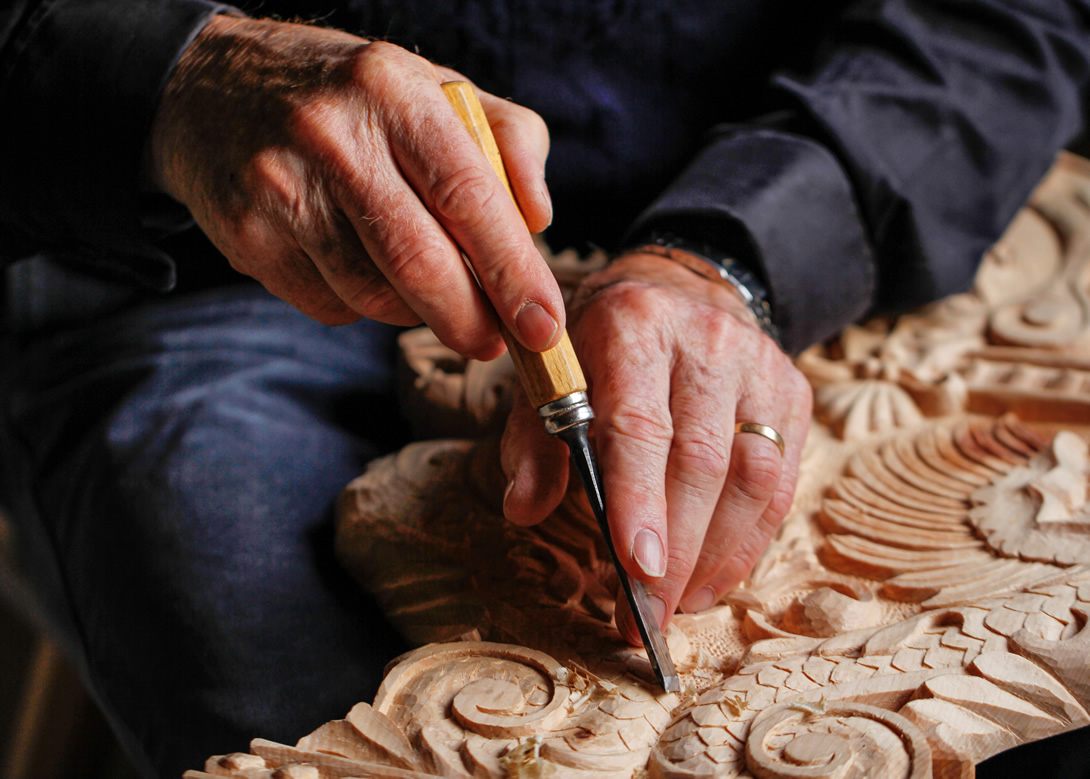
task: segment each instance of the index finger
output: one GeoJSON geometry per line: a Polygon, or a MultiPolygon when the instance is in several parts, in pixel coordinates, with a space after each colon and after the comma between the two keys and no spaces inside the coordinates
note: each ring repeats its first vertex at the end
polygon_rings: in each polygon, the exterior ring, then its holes
{"type": "MultiPolygon", "coordinates": [[[[565,320],[564,304],[556,281],[535,245],[510,192],[498,175],[504,169],[487,121],[471,84],[453,90],[458,97],[461,121],[441,90],[422,86],[406,111],[417,115],[409,123],[430,132],[416,132],[392,149],[400,169],[433,217],[467,255],[481,288],[502,322],[526,348],[542,352],[559,341],[565,320]],[[492,162],[484,149],[493,150],[492,162]]],[[[444,311],[435,311],[435,318],[443,321],[444,311]]]]}
{"type": "MultiPolygon", "coordinates": [[[[425,175],[424,197],[429,209],[466,253],[482,288],[502,320],[524,346],[537,351],[544,350],[558,343],[564,326],[564,308],[558,285],[531,239],[507,177],[501,155],[487,118],[472,85],[465,82],[449,82],[442,87],[468,133],[451,139],[451,146],[462,146],[467,138],[479,149],[476,156],[461,148],[453,154],[429,156],[425,150],[417,160],[423,169],[414,175],[425,175]]],[[[411,180],[415,172],[407,169],[411,180]]]]}

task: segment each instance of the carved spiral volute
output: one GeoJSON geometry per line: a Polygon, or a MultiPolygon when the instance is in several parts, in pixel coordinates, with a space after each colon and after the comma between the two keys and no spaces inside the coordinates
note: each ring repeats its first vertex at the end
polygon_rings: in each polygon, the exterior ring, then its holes
{"type": "Polygon", "coordinates": [[[374,708],[389,718],[424,753],[433,770],[441,774],[455,776],[464,774],[503,775],[499,759],[523,738],[551,731],[567,714],[570,688],[559,680],[563,671],[556,661],[544,653],[523,647],[485,642],[466,642],[424,647],[404,657],[389,672],[375,700],[374,708]]]}
{"type": "Polygon", "coordinates": [[[894,778],[923,779],[931,776],[931,755],[926,740],[918,728],[903,716],[866,704],[818,701],[779,704],[764,711],[754,719],[746,746],[746,768],[756,777],[781,779],[792,778],[864,779],[878,776],[894,778]]]}
{"type": "Polygon", "coordinates": [[[548,730],[562,716],[570,689],[557,680],[560,665],[548,655],[527,648],[481,642],[466,642],[461,644],[437,645],[423,648],[406,657],[389,673],[376,699],[376,707],[396,722],[404,716],[404,722],[428,720],[432,722],[452,720],[466,730],[486,737],[515,738],[548,730]]]}
{"type": "Polygon", "coordinates": [[[451,710],[456,721],[467,730],[484,736],[505,738],[529,736],[550,728],[565,713],[562,707],[567,698],[567,688],[562,686],[544,687],[541,682],[524,673],[512,673],[509,678],[478,679],[469,683],[455,694],[451,710]]]}

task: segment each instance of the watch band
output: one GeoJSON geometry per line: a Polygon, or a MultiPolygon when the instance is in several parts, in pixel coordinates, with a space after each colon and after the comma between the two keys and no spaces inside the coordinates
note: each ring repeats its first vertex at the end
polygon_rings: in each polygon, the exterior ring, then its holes
{"type": "Polygon", "coordinates": [[[728,284],[734,288],[754,316],[760,329],[779,344],[778,330],[771,319],[771,308],[767,299],[767,291],[757,278],[730,256],[704,243],[687,240],[671,233],[654,232],[648,243],[631,247],[629,251],[638,250],[656,254],[678,263],[695,273],[711,281],[728,284]]]}

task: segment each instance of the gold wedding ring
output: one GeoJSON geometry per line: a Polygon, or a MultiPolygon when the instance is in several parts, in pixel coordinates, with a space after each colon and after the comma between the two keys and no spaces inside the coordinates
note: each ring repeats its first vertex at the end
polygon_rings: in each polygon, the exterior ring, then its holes
{"type": "Polygon", "coordinates": [[[742,433],[753,433],[764,437],[773,442],[778,448],[782,457],[785,452],[785,443],[780,433],[773,428],[763,424],[748,422],[735,424],[735,434],[742,433]]]}

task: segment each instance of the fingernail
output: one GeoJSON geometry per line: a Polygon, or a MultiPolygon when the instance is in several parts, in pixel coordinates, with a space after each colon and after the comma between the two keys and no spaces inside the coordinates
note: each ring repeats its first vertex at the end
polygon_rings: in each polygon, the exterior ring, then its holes
{"type": "Polygon", "coordinates": [[[529,348],[540,351],[546,349],[550,344],[559,326],[555,319],[539,304],[534,301],[526,304],[521,308],[516,317],[516,326],[523,342],[529,348]]]}
{"type": "Polygon", "coordinates": [[[513,479],[508,481],[508,482],[504,492],[503,499],[503,508],[504,516],[507,516],[508,513],[507,508],[507,501],[513,490],[515,483],[513,479]]]}
{"type": "Polygon", "coordinates": [[[548,225],[547,226],[552,224],[554,214],[551,197],[547,186],[543,179],[539,188],[541,199],[542,197],[543,202],[547,207],[549,215],[548,225]]]}
{"type": "Polygon", "coordinates": [[[640,530],[636,535],[633,541],[631,554],[643,571],[649,576],[656,578],[664,577],[666,571],[664,547],[658,534],[651,530],[645,528],[640,530]]]}
{"type": "Polygon", "coordinates": [[[712,607],[715,603],[717,599],[716,594],[710,587],[702,587],[682,602],[682,609],[687,612],[692,613],[696,613],[704,611],[712,607]]]}

